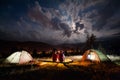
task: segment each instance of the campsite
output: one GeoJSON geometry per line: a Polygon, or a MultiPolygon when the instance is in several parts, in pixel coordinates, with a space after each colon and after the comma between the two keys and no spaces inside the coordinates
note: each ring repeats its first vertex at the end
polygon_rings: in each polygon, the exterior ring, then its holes
{"type": "Polygon", "coordinates": [[[120,80],[120,0],[0,0],[0,80],[120,80]]]}
{"type": "Polygon", "coordinates": [[[94,80],[116,80],[114,79],[119,80],[120,78],[119,76],[120,72],[120,65],[119,63],[120,57],[114,56],[110,55],[106,55],[99,50],[93,49],[88,49],[90,50],[86,50],[83,55],[79,55],[65,54],[65,58],[63,62],[58,61],[54,62],[53,63],[52,56],[52,55],[45,56],[45,54],[41,56],[38,56],[38,54],[35,58],[31,53],[29,53],[30,51],[25,50],[13,52],[14,53],[10,54],[5,58],[0,61],[0,79],[3,80],[24,80],[62,80],[89,80],[87,79],[94,80]],[[114,62],[117,61],[118,63],[114,62]]]}
{"type": "MultiPolygon", "coordinates": [[[[105,46],[112,45],[110,44],[108,44],[106,45],[106,41],[103,45],[102,43],[103,47],[100,45],[95,45],[91,44],[91,41],[94,39],[90,37],[84,44],[79,44],[73,45],[69,44],[57,45],[52,45],[44,43],[36,42],[14,42],[2,41],[0,44],[3,46],[0,46],[0,52],[5,54],[1,54],[0,65],[0,80],[25,80],[89,80],[87,79],[94,80],[119,80],[120,78],[119,73],[120,75],[120,58],[119,53],[115,55],[114,55],[112,51],[110,54],[110,51],[106,52],[107,48],[102,48],[105,46]],[[86,46],[83,48],[81,48],[81,46],[86,46]],[[96,49],[94,48],[93,47],[93,46],[97,48],[96,49]]],[[[96,44],[98,44],[98,42],[93,42],[96,44]]],[[[117,50],[113,52],[116,53],[117,50]]]]}

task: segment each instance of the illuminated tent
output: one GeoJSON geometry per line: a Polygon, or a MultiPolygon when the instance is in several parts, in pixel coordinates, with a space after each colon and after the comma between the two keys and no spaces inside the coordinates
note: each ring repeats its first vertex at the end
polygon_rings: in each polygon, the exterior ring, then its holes
{"type": "Polygon", "coordinates": [[[98,50],[90,49],[91,50],[87,50],[83,55],[81,61],[88,61],[100,63],[101,62],[110,62],[110,59],[104,54],[98,50]]]}
{"type": "Polygon", "coordinates": [[[6,58],[5,63],[14,63],[23,64],[33,60],[32,56],[26,51],[22,50],[24,51],[21,51],[15,52],[6,58]]]}

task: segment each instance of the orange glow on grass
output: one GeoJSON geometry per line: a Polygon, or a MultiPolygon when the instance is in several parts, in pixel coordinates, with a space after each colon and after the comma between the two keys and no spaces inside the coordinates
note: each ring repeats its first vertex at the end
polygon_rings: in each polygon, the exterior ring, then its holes
{"type": "Polygon", "coordinates": [[[60,69],[58,70],[63,69],[61,70],[67,69],[66,65],[65,67],[63,63],[51,62],[41,62],[37,64],[37,66],[38,64],[40,68],[51,69],[60,69]]]}
{"type": "Polygon", "coordinates": [[[37,61],[37,65],[39,65],[41,69],[42,68],[55,67],[59,68],[60,67],[64,69],[66,68],[66,65],[65,67],[63,63],[69,63],[70,62],[71,64],[72,60],[70,59],[64,59],[66,60],[62,62],[62,63],[58,61],[57,62],[53,62],[51,58],[47,59],[48,60],[45,59],[38,62],[37,61]]]}

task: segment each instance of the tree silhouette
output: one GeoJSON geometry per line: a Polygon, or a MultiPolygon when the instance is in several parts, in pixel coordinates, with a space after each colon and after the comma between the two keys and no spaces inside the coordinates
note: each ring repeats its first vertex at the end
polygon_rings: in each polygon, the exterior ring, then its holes
{"type": "Polygon", "coordinates": [[[86,46],[88,49],[94,48],[93,47],[96,37],[93,33],[91,36],[87,35],[86,46]]]}
{"type": "Polygon", "coordinates": [[[96,38],[97,37],[93,34],[92,33],[90,37],[88,33],[87,35],[87,39],[85,43],[85,45],[82,50],[81,53],[82,55],[86,50],[91,49],[92,49],[96,38]]]}

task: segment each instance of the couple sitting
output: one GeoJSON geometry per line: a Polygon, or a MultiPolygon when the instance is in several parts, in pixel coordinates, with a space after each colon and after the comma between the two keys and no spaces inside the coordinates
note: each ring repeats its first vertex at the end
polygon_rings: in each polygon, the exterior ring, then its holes
{"type": "Polygon", "coordinates": [[[53,62],[63,62],[65,58],[64,52],[61,50],[57,50],[59,51],[54,51],[52,57],[53,62]]]}

